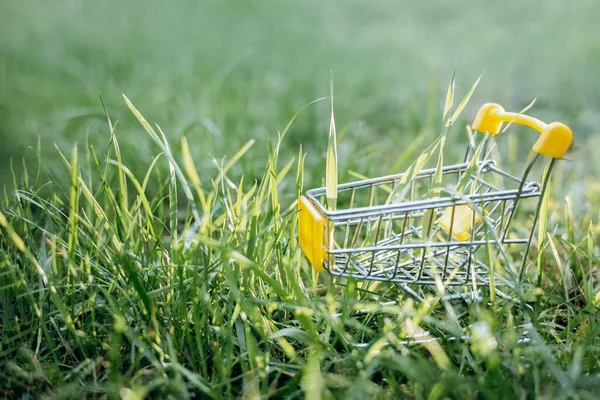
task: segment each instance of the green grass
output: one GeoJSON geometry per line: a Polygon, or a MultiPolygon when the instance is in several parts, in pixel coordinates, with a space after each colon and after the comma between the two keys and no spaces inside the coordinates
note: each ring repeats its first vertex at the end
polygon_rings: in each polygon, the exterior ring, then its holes
{"type": "Polygon", "coordinates": [[[523,294],[532,309],[498,298],[492,301],[485,289],[481,304],[447,303],[432,291],[425,303],[416,303],[395,285],[331,279],[327,274],[315,275],[297,247],[293,200],[304,190],[304,153],[293,159],[280,159],[280,149],[289,133],[286,128],[269,147],[269,158],[260,180],[248,181],[230,171],[253,151],[248,144],[229,159],[216,160],[212,178],[202,180],[184,139],[182,156],[174,156],[167,135],[147,121],[128,103],[155,145],[155,162],[142,176],[136,176],[127,168],[128,157],[120,152],[117,129],[109,116],[107,121],[110,143],[107,153],[99,153],[91,146],[60,155],[69,184],[47,179],[43,159],[18,173],[23,178],[6,191],[0,216],[1,236],[0,310],[3,321],[0,344],[2,394],[9,397],[32,392],[56,398],[101,397],[257,397],[387,397],[438,398],[538,396],[556,398],[594,398],[600,389],[598,307],[600,303],[600,284],[597,279],[598,208],[550,207],[545,257],[530,257],[529,282],[536,282],[536,258],[544,270],[540,288],[535,283],[523,294]],[[413,346],[402,341],[408,336],[425,332],[442,341],[413,346]],[[155,196],[147,197],[150,184],[157,188],[155,196]],[[467,334],[472,341],[447,339],[467,334]],[[530,339],[526,344],[517,341],[524,335],[530,339]],[[381,304],[392,300],[398,305],[381,304]]]}
{"type": "MultiPolygon", "coordinates": [[[[412,398],[597,398],[600,394],[600,252],[600,197],[597,124],[599,39],[595,1],[480,5],[462,1],[434,8],[429,5],[398,6],[384,1],[335,3],[202,2],[178,1],[167,8],[154,1],[120,3],[32,2],[26,7],[17,2],[0,3],[0,180],[4,185],[0,207],[0,397],[94,398],[293,397],[412,398]],[[491,295],[484,287],[482,303],[440,302],[434,290],[426,303],[414,302],[396,285],[358,282],[314,273],[298,247],[294,201],[305,189],[326,185],[326,157],[331,114],[329,98],[306,105],[329,94],[330,69],[335,83],[335,118],[339,183],[406,170],[442,132],[443,100],[455,60],[459,60],[455,100],[461,99],[482,71],[486,71],[472,99],[445,138],[443,155],[426,165],[460,162],[467,139],[464,127],[481,103],[494,100],[515,111],[539,97],[530,114],[567,123],[575,132],[575,145],[553,174],[544,230],[535,233],[522,295],[529,308],[491,295]],[[423,345],[403,342],[424,330],[440,341],[423,345]],[[123,92],[150,122],[126,103],[123,92]],[[467,334],[472,340],[450,340],[467,334]]],[[[499,164],[512,173],[521,174],[536,134],[513,126],[498,141],[499,164]]]]}

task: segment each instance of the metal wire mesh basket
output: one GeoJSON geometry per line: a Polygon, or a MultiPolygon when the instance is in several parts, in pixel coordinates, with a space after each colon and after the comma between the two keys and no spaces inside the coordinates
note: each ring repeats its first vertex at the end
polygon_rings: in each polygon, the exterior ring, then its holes
{"type": "Polygon", "coordinates": [[[534,118],[519,114],[506,112],[498,104],[484,104],[472,125],[473,131],[483,132],[483,141],[500,131],[503,122],[522,123],[542,133],[533,148],[534,156],[521,177],[514,176],[498,168],[493,160],[469,159],[470,147],[463,163],[442,168],[442,181],[448,186],[444,189],[436,188],[434,181],[436,169],[422,170],[408,181],[403,174],[393,175],[338,185],[338,203],[342,207],[330,212],[325,205],[326,188],[309,189],[299,200],[299,240],[302,250],[317,271],[324,269],[337,276],[412,284],[432,285],[439,281],[446,285],[488,285],[493,278],[499,284],[507,283],[507,275],[519,276],[519,272],[504,257],[509,249],[521,253],[523,267],[530,247],[542,200],[555,160],[563,157],[570,146],[572,135],[568,127],[560,123],[546,124],[534,118]],[[528,174],[541,155],[552,157],[543,183],[527,181],[528,174]],[[534,215],[520,215],[517,208],[522,202],[533,202],[534,215]],[[391,200],[401,187],[404,199],[400,202],[391,200]],[[514,224],[515,217],[527,219],[526,223],[514,224]],[[435,189],[439,194],[433,198],[428,198],[435,189]]]}

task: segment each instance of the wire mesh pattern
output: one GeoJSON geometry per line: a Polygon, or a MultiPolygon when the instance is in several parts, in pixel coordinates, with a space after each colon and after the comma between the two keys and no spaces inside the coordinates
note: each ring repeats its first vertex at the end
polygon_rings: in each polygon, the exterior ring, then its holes
{"type": "Polygon", "coordinates": [[[338,185],[338,211],[329,211],[324,207],[325,188],[309,190],[305,195],[327,220],[323,241],[327,255],[323,265],[332,275],[404,283],[431,284],[440,281],[447,285],[488,285],[493,267],[499,285],[507,282],[501,276],[515,272],[501,258],[503,247],[527,245],[530,240],[527,236],[528,230],[514,228],[512,222],[520,202],[540,196],[542,192],[540,184],[515,177],[497,168],[492,160],[477,162],[474,170],[466,163],[443,167],[442,172],[443,184],[467,182],[461,193],[439,188],[434,184],[436,169],[423,170],[407,183],[402,174],[338,185]]]}

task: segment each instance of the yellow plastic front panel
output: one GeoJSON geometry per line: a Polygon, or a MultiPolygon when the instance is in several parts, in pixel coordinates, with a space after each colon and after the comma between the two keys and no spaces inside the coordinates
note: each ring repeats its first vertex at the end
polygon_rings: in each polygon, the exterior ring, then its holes
{"type": "Polygon", "coordinates": [[[322,272],[323,263],[327,257],[327,253],[324,244],[324,236],[327,224],[325,219],[317,210],[306,197],[302,196],[298,201],[299,214],[298,212],[299,223],[298,227],[299,231],[299,243],[302,250],[312,265],[317,272],[322,272]]]}

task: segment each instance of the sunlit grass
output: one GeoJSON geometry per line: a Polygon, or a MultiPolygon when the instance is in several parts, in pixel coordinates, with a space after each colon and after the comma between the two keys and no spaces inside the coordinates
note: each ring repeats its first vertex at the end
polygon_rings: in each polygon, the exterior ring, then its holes
{"type": "MultiPolygon", "coordinates": [[[[110,148],[102,152],[91,146],[77,146],[61,156],[67,183],[45,177],[43,159],[17,173],[14,186],[5,190],[0,215],[0,395],[15,396],[29,392],[45,393],[57,398],[104,397],[114,398],[273,397],[437,398],[500,397],[515,398],[526,394],[553,397],[591,397],[600,384],[598,308],[600,301],[597,204],[586,212],[567,202],[563,208],[550,205],[559,191],[553,191],[543,217],[546,222],[544,257],[529,256],[530,272],[523,277],[532,284],[524,295],[531,308],[501,298],[491,302],[489,290],[482,288],[482,303],[442,301],[435,290],[427,291],[425,302],[416,302],[396,285],[333,279],[326,274],[316,275],[297,246],[294,198],[305,190],[304,152],[284,160],[280,150],[291,121],[271,143],[260,180],[250,180],[233,170],[252,155],[254,140],[232,151],[227,159],[214,159],[214,170],[200,172],[187,139],[181,141],[182,154],[173,153],[169,133],[150,124],[126,97],[124,101],[153,141],[155,153],[146,173],[138,177],[127,166],[133,155],[120,154],[118,129],[132,129],[106,119],[110,148]],[[409,342],[416,337],[436,340],[422,344],[409,342]],[[149,184],[158,192],[149,197],[149,184]]],[[[409,177],[429,163],[449,162],[449,157],[431,157],[442,144],[438,141],[424,151],[418,146],[405,158],[417,160],[408,169],[409,177]]],[[[335,128],[332,109],[329,147],[325,157],[335,157],[335,128]]],[[[331,168],[318,172],[332,185],[338,181],[331,168]]],[[[451,119],[461,108],[449,100],[444,108],[451,119]]],[[[390,201],[404,199],[402,190],[390,194],[390,201]]]]}
{"type": "Polygon", "coordinates": [[[326,191],[327,205],[330,211],[334,211],[337,207],[338,166],[337,145],[337,137],[334,113],[334,98],[333,77],[331,77],[330,84],[330,92],[331,110],[329,130],[326,160],[326,191]]]}

